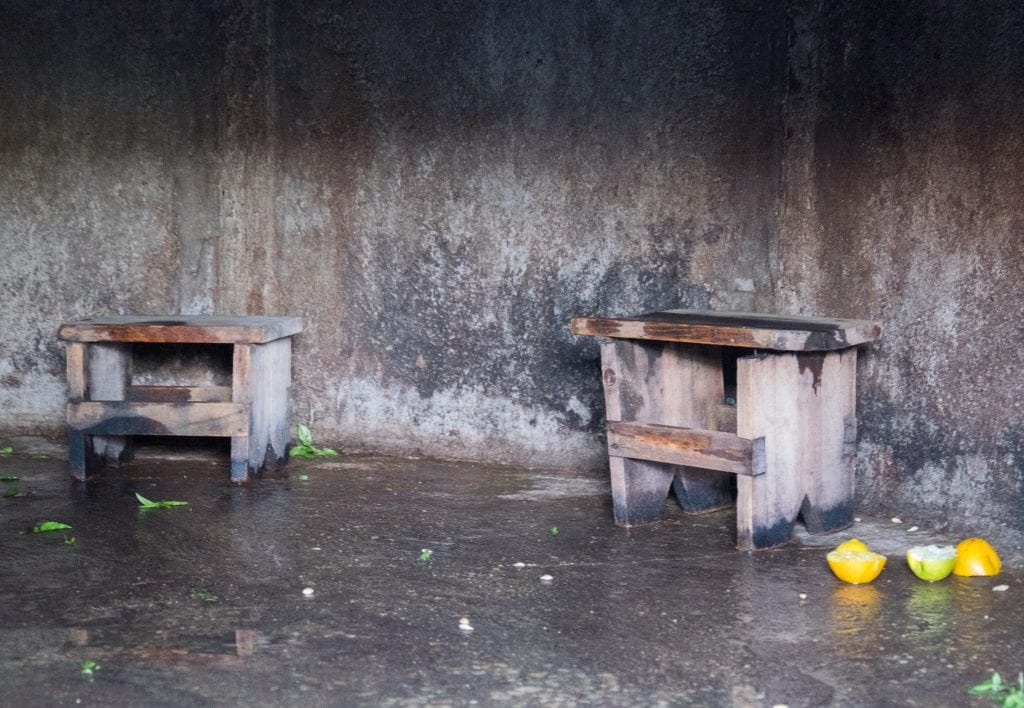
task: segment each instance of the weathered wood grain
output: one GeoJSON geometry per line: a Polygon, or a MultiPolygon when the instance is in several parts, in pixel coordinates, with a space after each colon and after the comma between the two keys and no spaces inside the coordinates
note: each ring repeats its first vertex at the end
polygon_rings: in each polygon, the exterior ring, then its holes
{"type": "MultiPolygon", "coordinates": [[[[251,407],[253,382],[252,369],[252,350],[254,345],[238,343],[233,348],[232,379],[232,402],[251,407]]],[[[233,482],[242,482],[249,479],[249,464],[251,419],[244,433],[232,437],[230,455],[230,477],[233,482]]]]}
{"type": "Polygon", "coordinates": [[[111,316],[63,324],[59,330],[59,337],[64,340],[82,342],[128,342],[233,344],[240,343],[259,344],[294,335],[302,331],[302,320],[297,317],[273,317],[255,316],[233,317],[195,316],[111,316]]]}
{"type": "Polygon", "coordinates": [[[723,404],[716,407],[714,420],[715,422],[713,429],[720,432],[736,433],[737,428],[736,409],[736,405],[729,405],[723,404]]]}
{"type": "Polygon", "coordinates": [[[694,498],[722,500],[723,481],[714,481],[711,490],[699,488],[716,474],[736,482],[738,546],[745,549],[767,548],[788,541],[798,516],[812,533],[841,529],[852,521],[854,481],[852,460],[856,450],[855,381],[856,345],[879,339],[881,326],[871,321],[776,316],[759,314],[672,310],[625,318],[573,318],[573,333],[613,338],[601,344],[615,519],[620,524],[644,523],[660,516],[662,496],[669,478],[684,509],[692,508],[694,498]],[[731,373],[736,353],[744,348],[762,351],[736,360],[736,406],[724,405],[723,373],[731,373]],[[728,474],[706,470],[716,466],[729,470],[728,474]],[[735,433],[734,437],[713,437],[723,433],[735,433]]]}
{"type": "Polygon", "coordinates": [[[827,351],[838,350],[876,340],[881,336],[881,325],[871,321],[776,316],[753,313],[720,313],[697,310],[670,310],[629,317],[610,318],[598,317],[575,317],[570,324],[573,334],[639,340],[665,341],[784,351],[827,351]]]}
{"type": "Polygon", "coordinates": [[[82,401],[86,396],[87,384],[86,361],[86,345],[82,343],[71,342],[67,344],[66,361],[68,392],[68,401],[82,401]]]}
{"type": "Polygon", "coordinates": [[[628,527],[651,523],[660,520],[674,476],[671,466],[662,463],[633,460],[617,456],[609,456],[609,463],[614,519],[617,525],[628,527]]]}
{"type": "Polygon", "coordinates": [[[849,421],[854,414],[856,349],[839,352],[800,354],[776,354],[741,358],[738,362],[737,431],[742,438],[765,437],[765,475],[738,479],[737,504],[738,547],[749,550],[771,547],[788,541],[797,518],[801,516],[810,532],[826,532],[843,528],[852,522],[854,481],[852,462],[847,441],[850,434],[849,421]]]}
{"type": "Polygon", "coordinates": [[[73,476],[84,480],[89,470],[106,462],[126,459],[130,435],[224,436],[232,438],[232,480],[243,481],[265,465],[285,462],[289,437],[289,405],[291,336],[303,329],[299,317],[164,317],[123,316],[94,319],[63,325],[59,336],[68,341],[69,423],[68,444],[73,476]],[[233,344],[233,386],[130,385],[132,343],[233,344]]]}
{"type": "Polygon", "coordinates": [[[232,388],[225,386],[166,386],[132,385],[127,389],[126,400],[136,402],[158,402],[175,403],[198,402],[232,402],[232,388]]]}
{"type": "MultiPolygon", "coordinates": [[[[87,345],[86,361],[87,373],[87,386],[89,401],[123,401],[130,381],[131,373],[131,349],[129,344],[107,343],[92,343],[87,345]]],[[[86,438],[86,453],[90,470],[106,463],[117,464],[131,459],[132,455],[131,441],[122,435],[112,434],[110,435],[93,435],[86,438]]]]}
{"type": "MultiPolygon", "coordinates": [[[[66,353],[66,364],[68,384],[68,402],[81,402],[87,396],[87,388],[86,349],[87,345],[75,342],[68,342],[66,353]]],[[[91,444],[85,435],[68,430],[67,438],[69,465],[72,476],[80,481],[84,481],[87,475],[88,457],[86,447],[91,444]]]]}
{"type": "MultiPolygon", "coordinates": [[[[855,482],[854,456],[856,452],[856,372],[857,350],[850,349],[839,353],[828,355],[824,359],[820,376],[812,373],[810,389],[805,385],[801,390],[802,429],[807,431],[801,448],[806,496],[801,512],[802,521],[810,533],[826,533],[849,527],[853,522],[855,482]]],[[[804,382],[808,379],[808,364],[805,355],[798,356],[804,382]]]]}
{"type": "Polygon", "coordinates": [[[619,422],[608,422],[608,454],[622,457],[662,462],[741,475],[751,475],[763,472],[754,468],[752,463],[754,442],[733,434],[660,425],[619,422]]]}
{"type": "Polygon", "coordinates": [[[74,431],[94,436],[107,435],[123,436],[131,435],[195,436],[229,437],[246,433],[248,429],[249,412],[247,405],[231,403],[142,403],[123,401],[116,402],[112,401],[100,402],[87,401],[67,404],[68,425],[74,431]]]}
{"type": "Polygon", "coordinates": [[[261,345],[237,345],[235,349],[232,400],[249,402],[251,420],[246,436],[232,439],[232,480],[242,482],[263,467],[281,465],[287,461],[287,447],[290,435],[291,338],[284,338],[261,345]]]}
{"type": "Polygon", "coordinates": [[[253,369],[261,384],[254,390],[252,406],[252,427],[249,462],[251,471],[267,466],[279,466],[287,461],[287,449],[290,433],[291,339],[283,339],[253,348],[253,369]]]}
{"type": "MultiPolygon", "coordinates": [[[[602,343],[602,372],[608,421],[622,421],[706,429],[714,426],[717,409],[724,395],[720,350],[710,347],[613,340],[602,343]]],[[[686,512],[702,512],[732,504],[733,479],[731,475],[705,469],[693,469],[660,461],[623,458],[623,463],[614,463],[621,468],[622,482],[618,486],[628,498],[646,498],[656,486],[651,480],[668,477],[665,494],[670,486],[674,489],[677,501],[686,512]],[[633,478],[648,492],[630,492],[630,485],[633,478]]],[[[637,523],[636,518],[647,518],[647,514],[629,513],[630,523],[637,523]]],[[[620,511],[629,505],[622,500],[614,500],[615,485],[612,499],[620,511]]],[[[626,524],[617,516],[617,523],[626,524]]]]}

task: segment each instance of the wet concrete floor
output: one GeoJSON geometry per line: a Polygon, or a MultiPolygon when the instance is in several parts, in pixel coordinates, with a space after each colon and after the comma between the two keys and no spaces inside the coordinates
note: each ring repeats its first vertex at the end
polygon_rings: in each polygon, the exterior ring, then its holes
{"type": "Polygon", "coordinates": [[[83,485],[69,479],[58,447],[42,454],[22,446],[0,461],[0,474],[19,477],[0,485],[20,495],[0,498],[0,705],[475,705],[928,706],[991,705],[966,691],[998,669],[1005,677],[1024,669],[1024,587],[1019,564],[995,578],[955,578],[931,585],[914,579],[900,557],[906,547],[933,540],[926,529],[864,519],[852,532],[890,555],[889,566],[871,586],[843,586],[826,567],[824,551],[849,536],[807,537],[780,550],[750,554],[734,551],[734,512],[689,517],[668,505],[662,523],[627,531],[613,526],[607,481],[589,474],[388,458],[342,457],[320,462],[295,461],[284,471],[243,487],[229,484],[226,459],[140,459],[83,485]],[[188,500],[188,507],[141,511],[134,493],[156,500],[188,500]],[[60,521],[74,528],[42,535],[26,532],[41,521],[60,521]],[[81,673],[85,660],[99,664],[91,677],[81,673]]]}

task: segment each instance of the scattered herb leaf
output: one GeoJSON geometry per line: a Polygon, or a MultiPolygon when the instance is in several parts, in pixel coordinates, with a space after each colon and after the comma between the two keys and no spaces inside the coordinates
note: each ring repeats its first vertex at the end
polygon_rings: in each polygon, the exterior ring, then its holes
{"type": "Polygon", "coordinates": [[[187,505],[188,501],[175,501],[171,500],[155,501],[150,500],[137,493],[135,495],[140,504],[141,508],[146,509],[151,509],[168,508],[187,505]]]}
{"type": "Polygon", "coordinates": [[[76,542],[76,537],[72,536],[70,537],[65,535],[64,537],[64,541],[65,545],[74,545],[76,542]]]}
{"type": "Polygon", "coordinates": [[[43,453],[35,453],[31,455],[32,459],[49,459],[50,455],[43,453]]]}
{"type": "Polygon", "coordinates": [[[429,561],[432,555],[433,551],[427,548],[423,548],[419,557],[419,561],[429,561]]]}
{"type": "Polygon", "coordinates": [[[19,478],[18,476],[9,474],[0,475],[0,482],[13,482],[18,480],[19,478]]]}
{"type": "Polygon", "coordinates": [[[195,593],[197,598],[205,602],[216,602],[219,598],[205,589],[200,589],[195,593]]]}
{"type": "Polygon", "coordinates": [[[992,678],[969,689],[969,693],[973,695],[987,695],[995,704],[1005,708],[1024,708],[1024,672],[1019,673],[1017,683],[1004,683],[997,671],[993,673],[992,678]]]}
{"type": "Polygon", "coordinates": [[[317,448],[313,443],[311,432],[308,427],[300,423],[297,426],[297,435],[299,443],[291,448],[288,455],[301,457],[305,459],[314,459],[318,457],[338,455],[336,451],[330,448],[317,448]]]}
{"type": "Polygon", "coordinates": [[[7,447],[0,448],[0,456],[5,456],[9,455],[13,452],[13,448],[10,446],[5,446],[7,447]]]}
{"type": "Polygon", "coordinates": [[[94,672],[101,668],[95,661],[91,660],[83,660],[81,663],[81,671],[82,675],[87,676],[93,676],[94,672]]]}
{"type": "Polygon", "coordinates": [[[550,532],[552,536],[554,536],[558,535],[559,531],[558,527],[556,525],[555,527],[551,527],[550,532]]]}
{"type": "Polygon", "coordinates": [[[73,528],[70,525],[54,521],[46,521],[38,524],[32,528],[31,533],[43,533],[68,529],[73,528]]]}
{"type": "Polygon", "coordinates": [[[3,491],[3,496],[8,498],[22,496],[17,486],[9,486],[3,491]]]}

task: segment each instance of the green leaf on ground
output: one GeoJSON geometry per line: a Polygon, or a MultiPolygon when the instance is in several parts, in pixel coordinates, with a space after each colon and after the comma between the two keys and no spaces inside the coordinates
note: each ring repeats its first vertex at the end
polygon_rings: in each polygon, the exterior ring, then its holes
{"type": "Polygon", "coordinates": [[[64,537],[64,541],[65,545],[72,545],[76,544],[76,538],[73,536],[69,537],[65,535],[64,537]]]}
{"type": "Polygon", "coordinates": [[[12,482],[16,481],[20,478],[15,475],[6,474],[4,475],[0,475],[0,482],[12,482]]]}
{"type": "Polygon", "coordinates": [[[87,676],[92,676],[95,672],[101,668],[95,661],[91,660],[83,660],[80,666],[82,675],[87,676]]]}
{"type": "Polygon", "coordinates": [[[1024,708],[1024,672],[1020,672],[1016,683],[1004,683],[998,672],[993,672],[992,678],[969,689],[969,693],[973,695],[987,695],[993,703],[1004,708],[1024,708]]]}
{"type": "Polygon", "coordinates": [[[197,598],[205,602],[217,602],[219,598],[205,589],[199,589],[195,594],[197,598]]]}
{"type": "Polygon", "coordinates": [[[296,457],[301,457],[305,459],[314,459],[318,457],[329,456],[335,456],[338,454],[335,450],[328,448],[318,448],[313,444],[312,435],[308,427],[300,423],[297,426],[297,435],[299,443],[291,448],[289,452],[289,456],[296,457]]]}
{"type": "Polygon", "coordinates": [[[423,548],[419,557],[419,561],[429,561],[432,555],[433,551],[427,548],[423,548]]]}
{"type": "Polygon", "coordinates": [[[5,489],[3,493],[3,497],[10,498],[22,496],[17,486],[10,486],[5,489]]]}
{"type": "Polygon", "coordinates": [[[46,521],[38,524],[32,528],[31,533],[43,533],[62,530],[70,529],[73,527],[62,522],[50,521],[46,521]]]}
{"type": "Polygon", "coordinates": [[[550,532],[552,536],[554,536],[558,535],[559,531],[558,527],[557,526],[555,527],[551,527],[550,532]]]}
{"type": "Polygon", "coordinates": [[[184,501],[175,501],[171,500],[153,501],[146,498],[137,493],[135,495],[140,504],[140,507],[144,509],[151,509],[168,508],[187,505],[190,502],[184,501]]]}
{"type": "Polygon", "coordinates": [[[10,446],[5,446],[7,447],[0,448],[0,456],[5,456],[9,455],[13,452],[13,448],[10,446]]]}

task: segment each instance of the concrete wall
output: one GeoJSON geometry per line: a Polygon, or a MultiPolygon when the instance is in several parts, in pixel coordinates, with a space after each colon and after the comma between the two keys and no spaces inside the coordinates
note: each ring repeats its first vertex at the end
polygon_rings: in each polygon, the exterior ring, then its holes
{"type": "Polygon", "coordinates": [[[1014,3],[933,2],[868,3],[819,3],[792,6],[791,76],[784,157],[785,191],[780,203],[777,303],[784,310],[869,316],[885,323],[885,335],[861,365],[859,489],[868,501],[905,516],[916,508],[931,510],[935,518],[969,522],[979,528],[1004,522],[1024,528],[1024,259],[1024,7],[1014,3]]]}
{"type": "Polygon", "coordinates": [[[1021,415],[1021,195],[1022,10],[1009,3],[593,2],[282,3],[271,0],[47,3],[12,0],[0,4],[0,323],[0,431],[60,434],[64,352],[53,336],[60,322],[99,313],[298,314],[307,322],[295,352],[294,412],[324,440],[343,447],[544,464],[603,465],[596,343],[568,335],[570,316],[688,306],[879,318],[886,336],[862,361],[860,479],[867,502],[945,511],[964,519],[996,501],[997,517],[1009,520],[1024,501],[1021,415]]]}

